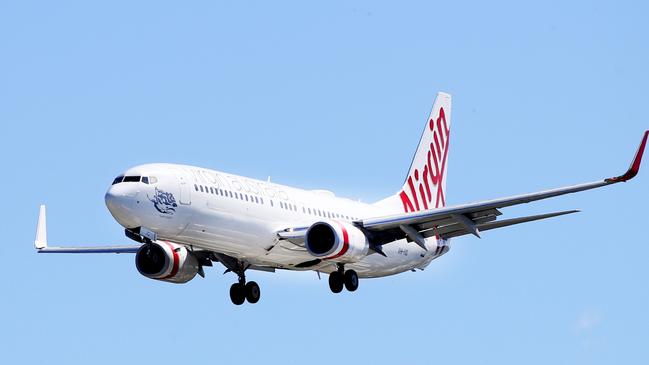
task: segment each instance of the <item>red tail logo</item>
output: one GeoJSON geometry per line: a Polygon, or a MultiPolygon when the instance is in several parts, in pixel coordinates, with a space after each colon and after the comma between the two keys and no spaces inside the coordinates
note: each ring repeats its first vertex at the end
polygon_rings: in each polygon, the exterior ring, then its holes
{"type": "MultiPolygon", "coordinates": [[[[399,193],[403,206],[405,212],[412,212],[433,208],[433,201],[435,199],[434,208],[445,207],[445,200],[443,186],[443,182],[449,146],[449,137],[450,131],[447,124],[444,109],[440,108],[438,117],[436,121],[429,119],[429,129],[432,134],[432,141],[427,152],[427,157],[422,166],[417,166],[407,180],[407,186],[399,193]]],[[[427,140],[422,137],[422,141],[427,140]]],[[[417,157],[414,162],[417,163],[417,157]]]]}

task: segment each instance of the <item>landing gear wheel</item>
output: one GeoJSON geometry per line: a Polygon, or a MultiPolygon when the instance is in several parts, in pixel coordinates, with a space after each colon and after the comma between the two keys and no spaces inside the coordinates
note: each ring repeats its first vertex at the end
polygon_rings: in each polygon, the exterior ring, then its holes
{"type": "Polygon", "coordinates": [[[344,284],[344,280],[343,276],[340,272],[336,271],[329,274],[329,284],[330,290],[334,293],[339,293],[342,291],[344,284]]]}
{"type": "Polygon", "coordinates": [[[249,281],[245,286],[245,296],[248,302],[252,304],[256,303],[259,301],[260,297],[260,289],[257,283],[253,281],[249,281]]]}
{"type": "Polygon", "coordinates": [[[232,303],[236,305],[240,305],[243,304],[246,298],[246,291],[244,285],[243,285],[239,283],[236,283],[231,286],[230,291],[230,296],[232,303]]]}
{"type": "Polygon", "coordinates": [[[359,285],[359,281],[357,273],[353,270],[347,270],[344,275],[344,285],[346,289],[350,292],[356,291],[359,285]]]}

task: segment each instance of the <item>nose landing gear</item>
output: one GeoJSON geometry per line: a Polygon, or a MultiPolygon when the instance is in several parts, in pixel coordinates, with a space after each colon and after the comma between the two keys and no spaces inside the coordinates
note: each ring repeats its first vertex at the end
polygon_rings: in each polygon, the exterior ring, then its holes
{"type": "Polygon", "coordinates": [[[334,293],[340,293],[343,289],[344,286],[348,291],[353,292],[358,289],[359,283],[358,274],[353,270],[349,270],[345,271],[343,265],[338,265],[338,270],[333,272],[329,276],[329,284],[330,290],[334,293]]]}

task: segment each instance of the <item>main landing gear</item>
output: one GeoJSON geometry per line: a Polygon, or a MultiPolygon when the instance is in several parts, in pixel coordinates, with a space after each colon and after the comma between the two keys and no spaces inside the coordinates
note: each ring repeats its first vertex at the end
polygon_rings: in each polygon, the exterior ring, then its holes
{"type": "Polygon", "coordinates": [[[337,271],[332,272],[329,276],[329,287],[333,293],[340,293],[343,289],[344,286],[348,291],[353,292],[357,289],[359,285],[359,281],[358,274],[353,270],[349,270],[345,271],[343,265],[339,265],[337,271]]]}
{"type": "Polygon", "coordinates": [[[238,276],[238,282],[233,284],[230,289],[230,297],[233,304],[238,305],[243,304],[246,300],[250,303],[253,304],[258,302],[260,298],[260,290],[259,286],[256,282],[252,281],[246,283],[245,275],[245,271],[247,268],[243,264],[239,264],[237,269],[233,270],[238,276]]]}
{"type": "Polygon", "coordinates": [[[260,298],[260,289],[258,284],[254,281],[246,282],[245,271],[251,266],[244,262],[223,254],[215,254],[216,258],[228,269],[224,273],[233,272],[238,275],[238,282],[233,284],[230,288],[230,298],[233,304],[238,305],[242,305],[246,300],[250,303],[253,304],[258,302],[260,298]]]}
{"type": "Polygon", "coordinates": [[[258,302],[260,298],[260,288],[256,282],[252,281],[246,283],[244,278],[243,280],[240,278],[238,283],[231,284],[230,293],[230,297],[233,304],[238,305],[243,304],[246,299],[249,303],[253,304],[258,302]]]}

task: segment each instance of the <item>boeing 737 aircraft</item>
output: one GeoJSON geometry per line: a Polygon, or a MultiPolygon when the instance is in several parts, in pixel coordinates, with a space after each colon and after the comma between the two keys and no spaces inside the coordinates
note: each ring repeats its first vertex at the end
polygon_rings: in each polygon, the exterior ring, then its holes
{"type": "Polygon", "coordinates": [[[404,182],[399,192],[373,204],[367,204],[335,196],[332,192],[321,190],[304,190],[199,167],[170,164],[150,164],[133,167],[116,177],[105,195],[105,202],[110,213],[137,245],[69,247],[51,247],[47,245],[45,205],[40,207],[35,246],[39,253],[134,253],[136,270],[148,278],[175,283],[186,283],[198,275],[204,278],[204,267],[219,262],[239,278],[230,288],[230,298],[234,304],[255,303],[261,298],[258,283],[245,280],[247,270],[311,270],[327,274],[330,290],[337,294],[345,288],[352,293],[358,288],[360,278],[374,278],[423,269],[433,260],[449,252],[451,238],[464,235],[480,236],[481,232],[577,212],[570,210],[500,220],[502,208],[628,181],[638,173],[649,131],[645,131],[636,155],[625,174],[599,181],[504,198],[447,207],[445,193],[451,119],[451,95],[438,93],[404,182]]]}

